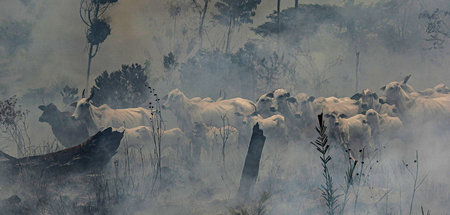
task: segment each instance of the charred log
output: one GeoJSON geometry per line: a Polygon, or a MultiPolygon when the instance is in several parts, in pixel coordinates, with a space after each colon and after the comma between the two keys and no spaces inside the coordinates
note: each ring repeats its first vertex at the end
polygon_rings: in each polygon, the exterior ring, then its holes
{"type": "Polygon", "coordinates": [[[20,171],[28,171],[46,177],[79,173],[90,173],[100,171],[108,163],[112,156],[116,154],[118,147],[123,136],[123,132],[112,131],[112,128],[107,128],[91,137],[81,144],[76,146],[59,151],[43,155],[32,156],[20,158],[15,158],[6,154],[7,153],[0,152],[0,170],[10,179],[15,179],[20,171]]]}
{"type": "Polygon", "coordinates": [[[244,165],[240,182],[240,186],[238,192],[238,197],[242,198],[247,199],[250,195],[256,182],[258,176],[261,156],[266,138],[263,134],[263,130],[259,129],[259,125],[257,122],[253,128],[253,131],[247,153],[244,165]]]}

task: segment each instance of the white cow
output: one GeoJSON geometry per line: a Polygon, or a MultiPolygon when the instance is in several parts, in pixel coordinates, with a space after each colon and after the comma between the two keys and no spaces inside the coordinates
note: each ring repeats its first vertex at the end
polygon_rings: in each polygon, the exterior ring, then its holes
{"type": "MultiPolygon", "coordinates": [[[[192,143],[194,148],[193,153],[202,153],[198,150],[204,149],[207,155],[212,156],[217,152],[221,152],[222,148],[225,143],[225,148],[227,147],[236,146],[238,142],[239,133],[237,129],[231,126],[217,127],[213,126],[209,126],[204,123],[196,122],[194,132],[194,137],[192,143]]],[[[200,154],[196,156],[201,156],[200,154]]]]}
{"type": "Polygon", "coordinates": [[[94,95],[93,91],[90,96],[91,97],[86,98],[83,91],[81,99],[76,103],[72,104],[75,108],[72,118],[76,120],[79,120],[85,123],[90,131],[90,133],[95,132],[104,128],[109,127],[118,128],[122,127],[129,128],[133,128],[139,126],[146,125],[150,124],[152,116],[152,112],[146,108],[138,107],[140,108],[117,109],[112,109],[106,104],[97,107],[92,104],[91,100],[94,95]]]}
{"type": "Polygon", "coordinates": [[[422,96],[415,92],[410,92],[406,85],[406,81],[401,82],[392,82],[386,85],[381,88],[385,93],[387,103],[395,105],[399,112],[399,115],[403,122],[407,122],[414,121],[421,123],[427,121],[434,121],[448,123],[450,119],[450,94],[442,94],[439,96],[422,96]]]}
{"type": "Polygon", "coordinates": [[[300,129],[302,124],[301,113],[299,110],[299,106],[295,97],[292,97],[288,91],[284,89],[278,89],[274,91],[274,100],[272,108],[271,106],[271,111],[280,113],[284,117],[286,125],[288,129],[289,136],[296,139],[300,136],[301,131],[300,129]]]}
{"type": "Polygon", "coordinates": [[[351,99],[355,100],[357,102],[354,104],[358,105],[359,109],[359,113],[363,113],[363,114],[370,109],[372,109],[379,113],[383,114],[385,113],[391,116],[397,116],[397,110],[394,105],[384,104],[380,103],[380,99],[377,94],[370,89],[364,89],[361,93],[357,93],[352,96],[351,99]]]}
{"type": "MultiPolygon", "coordinates": [[[[166,100],[163,105],[163,109],[171,110],[177,118],[178,123],[181,129],[186,133],[191,133],[194,127],[196,121],[197,122],[205,123],[207,125],[219,127],[222,126],[224,116],[229,118],[230,122],[234,122],[236,120],[231,119],[234,115],[235,112],[241,112],[247,114],[253,113],[255,109],[255,104],[249,100],[238,98],[229,99],[213,102],[206,102],[201,100],[197,102],[193,102],[184,95],[178,88],[170,92],[164,99],[166,100]]],[[[231,126],[236,127],[232,123],[231,126]]]]}
{"type": "Polygon", "coordinates": [[[345,114],[341,114],[334,111],[325,115],[329,120],[329,131],[330,137],[335,138],[344,148],[352,156],[356,152],[366,147],[368,154],[372,151],[373,147],[373,143],[372,138],[371,129],[366,120],[366,115],[358,114],[349,118],[345,114]]]}
{"type": "Polygon", "coordinates": [[[279,114],[276,114],[269,117],[265,118],[258,114],[256,112],[246,116],[241,113],[235,112],[236,118],[242,122],[240,127],[238,127],[241,135],[244,136],[244,143],[249,143],[252,133],[252,129],[255,124],[259,122],[259,128],[263,130],[264,134],[266,137],[268,142],[272,142],[287,143],[286,137],[288,136],[286,123],[285,122],[285,117],[279,114]]]}
{"type": "Polygon", "coordinates": [[[366,116],[367,122],[371,128],[372,134],[372,136],[376,139],[380,138],[381,137],[388,139],[394,138],[399,136],[399,133],[403,126],[403,124],[399,117],[394,117],[390,116],[387,114],[381,114],[372,109],[370,109],[366,112],[366,116]]]}
{"type": "MultiPolygon", "coordinates": [[[[116,159],[121,159],[125,156],[131,151],[139,153],[139,150],[145,150],[142,152],[153,154],[155,147],[155,140],[158,141],[158,135],[156,130],[154,139],[152,127],[146,126],[139,126],[134,128],[120,128],[116,130],[120,131],[124,131],[124,136],[121,141],[121,145],[120,145],[116,159]]],[[[189,140],[182,131],[178,128],[171,128],[173,129],[164,130],[161,134],[161,152],[163,157],[171,157],[172,159],[179,158],[181,159],[189,157],[189,140]]]]}
{"type": "Polygon", "coordinates": [[[269,117],[275,114],[271,111],[273,104],[274,93],[272,92],[264,94],[260,97],[259,97],[256,103],[256,112],[262,116],[265,117],[269,117]]]}
{"type": "Polygon", "coordinates": [[[301,101],[300,105],[301,115],[301,119],[303,122],[304,127],[308,128],[313,127],[317,120],[317,115],[321,113],[321,112],[326,113],[336,112],[344,114],[350,117],[355,115],[359,113],[359,107],[355,103],[355,101],[347,97],[342,98],[330,97],[321,97],[315,98],[311,96],[307,99],[301,101]]]}

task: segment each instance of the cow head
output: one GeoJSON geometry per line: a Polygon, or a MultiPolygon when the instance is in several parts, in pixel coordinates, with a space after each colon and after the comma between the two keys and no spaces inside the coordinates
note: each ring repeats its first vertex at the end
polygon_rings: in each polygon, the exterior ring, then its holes
{"type": "Polygon", "coordinates": [[[332,126],[338,126],[340,125],[340,121],[342,118],[346,118],[348,117],[344,114],[341,114],[337,112],[333,111],[334,112],[328,113],[324,116],[329,119],[329,125],[332,126]]]}
{"type": "Polygon", "coordinates": [[[378,101],[378,96],[376,93],[369,89],[364,89],[362,93],[357,93],[350,98],[357,101],[358,102],[354,104],[360,105],[362,111],[366,111],[371,108],[374,108],[374,103],[378,101]]]}
{"type": "Polygon", "coordinates": [[[274,95],[272,91],[271,93],[267,93],[261,96],[256,102],[256,112],[263,113],[263,114],[268,113],[270,113],[272,110],[273,101],[274,95]]]}
{"type": "Polygon", "coordinates": [[[378,113],[374,110],[373,109],[369,109],[366,113],[365,115],[366,115],[367,120],[368,124],[373,125],[379,124],[378,123],[378,121],[380,117],[378,113]]]}
{"type": "Polygon", "coordinates": [[[394,104],[395,101],[399,99],[400,94],[410,93],[414,91],[414,89],[409,85],[407,83],[411,76],[412,75],[409,75],[404,78],[404,80],[399,82],[395,81],[388,84],[380,88],[382,90],[385,92],[386,99],[387,100],[383,101],[389,104],[394,104]]]}
{"type": "Polygon", "coordinates": [[[42,114],[39,118],[39,122],[47,122],[49,123],[54,121],[55,120],[56,120],[57,113],[59,112],[58,108],[52,103],[51,103],[47,105],[41,105],[37,107],[44,112],[42,114]]]}
{"type": "Polygon", "coordinates": [[[274,100],[273,104],[270,109],[273,112],[280,111],[280,109],[287,108],[289,103],[297,103],[297,102],[296,98],[292,97],[291,96],[289,92],[284,89],[278,89],[274,91],[274,100]]]}
{"type": "Polygon", "coordinates": [[[94,91],[92,91],[90,96],[87,99],[85,96],[85,90],[83,90],[82,94],[82,98],[77,102],[72,104],[75,108],[75,110],[73,114],[72,115],[72,119],[76,120],[83,119],[84,119],[90,115],[90,107],[92,104],[91,99],[92,99],[94,95],[94,91]]]}
{"type": "Polygon", "coordinates": [[[162,108],[165,109],[169,110],[176,107],[180,106],[186,97],[185,96],[183,92],[182,93],[179,89],[175,89],[171,91],[170,90],[169,94],[163,97],[163,103],[162,108]]]}

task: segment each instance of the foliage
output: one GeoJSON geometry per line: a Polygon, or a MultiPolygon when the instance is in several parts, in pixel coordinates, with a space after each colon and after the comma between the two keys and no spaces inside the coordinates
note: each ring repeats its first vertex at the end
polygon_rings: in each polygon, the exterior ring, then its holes
{"type": "Polygon", "coordinates": [[[427,11],[422,12],[419,16],[419,19],[423,19],[426,20],[426,30],[427,38],[424,40],[431,44],[431,48],[430,46],[429,49],[440,49],[444,48],[444,46],[446,39],[450,38],[450,29],[445,19],[446,17],[450,17],[450,11],[444,11],[437,8],[431,14],[427,11]]]}
{"type": "Polygon", "coordinates": [[[226,43],[226,48],[225,52],[228,53],[230,49],[230,39],[232,31],[235,26],[240,26],[246,23],[253,23],[252,17],[255,16],[255,11],[257,7],[261,2],[261,0],[221,0],[216,2],[215,6],[219,12],[213,18],[219,22],[219,24],[223,25],[228,27],[226,43]]]}
{"type": "MultiPolygon", "coordinates": [[[[338,8],[335,6],[312,4],[301,5],[299,8],[289,8],[280,12],[280,35],[283,40],[288,43],[294,44],[299,42],[303,39],[314,36],[318,29],[323,24],[334,24],[342,20],[342,16],[338,12],[338,8]]],[[[255,33],[264,37],[270,37],[278,34],[278,16],[276,10],[274,12],[266,17],[270,20],[269,21],[252,29],[255,33]]]]}
{"type": "Polygon", "coordinates": [[[267,192],[264,192],[256,203],[254,203],[249,206],[239,206],[236,208],[228,207],[228,210],[231,215],[262,215],[267,214],[267,210],[266,203],[270,198],[271,194],[267,192]]]}
{"type": "Polygon", "coordinates": [[[251,17],[255,16],[255,11],[257,7],[261,2],[261,0],[219,0],[215,5],[219,12],[219,14],[214,15],[214,19],[218,20],[220,24],[224,25],[228,25],[229,21],[236,25],[240,25],[246,23],[252,23],[253,21],[251,17]]]}
{"type": "Polygon", "coordinates": [[[89,43],[93,45],[98,45],[106,40],[107,36],[110,35],[111,29],[109,24],[104,20],[97,19],[95,20],[94,20],[89,28],[86,36],[89,43]]]}
{"type": "Polygon", "coordinates": [[[32,24],[26,21],[20,21],[8,19],[0,23],[0,46],[4,47],[8,54],[13,54],[21,48],[27,48],[31,42],[32,24]]]}
{"type": "Polygon", "coordinates": [[[245,44],[243,48],[240,48],[237,52],[228,54],[221,52],[217,50],[213,51],[200,50],[192,57],[188,59],[186,63],[181,64],[179,70],[181,74],[181,89],[189,94],[205,97],[211,97],[213,98],[217,96],[217,92],[205,89],[222,89],[226,90],[229,96],[240,96],[250,98],[254,98],[260,93],[280,87],[284,81],[294,81],[295,69],[294,64],[291,63],[285,55],[281,55],[276,52],[266,52],[264,48],[258,46],[257,42],[251,41],[245,44]],[[198,86],[194,90],[191,86],[198,86]]]}
{"type": "Polygon", "coordinates": [[[325,185],[321,185],[322,197],[326,201],[327,211],[327,215],[334,215],[337,207],[337,200],[338,196],[334,193],[337,191],[333,187],[333,182],[327,164],[331,160],[331,156],[328,155],[330,145],[328,143],[328,137],[326,133],[327,128],[324,121],[322,112],[319,116],[318,114],[319,127],[316,127],[316,131],[319,133],[319,137],[315,141],[310,143],[321,153],[320,158],[322,162],[321,164],[323,169],[323,175],[325,179],[325,185]]]}
{"type": "Polygon", "coordinates": [[[340,6],[321,4],[303,4],[296,8],[288,8],[280,12],[280,35],[278,35],[278,14],[275,12],[266,17],[270,20],[252,29],[255,33],[264,37],[270,37],[279,36],[280,39],[288,44],[300,44],[303,40],[315,36],[321,27],[327,27],[326,30],[350,44],[351,49],[356,46],[359,48],[364,48],[370,43],[380,43],[390,50],[395,51],[400,51],[412,46],[417,42],[418,35],[413,34],[405,28],[411,17],[407,17],[407,1],[400,1],[391,0],[387,1],[381,1],[374,4],[367,5],[363,4],[354,4],[354,1],[347,1],[344,5],[340,6]]]}
{"type": "Polygon", "coordinates": [[[95,45],[97,46],[105,40],[110,33],[111,29],[109,24],[105,20],[105,15],[107,10],[111,5],[113,3],[117,2],[117,0],[81,0],[80,9],[80,16],[84,24],[88,27],[86,37],[88,41],[91,45],[95,45]]]}
{"type": "Polygon", "coordinates": [[[167,71],[173,70],[177,65],[176,58],[175,60],[175,55],[171,52],[169,52],[168,55],[163,57],[163,63],[164,67],[166,70],[167,71]]]}
{"type": "Polygon", "coordinates": [[[60,93],[62,97],[62,100],[65,105],[69,105],[73,103],[74,102],[75,102],[80,98],[77,96],[78,92],[78,88],[72,88],[67,85],[66,85],[60,93]]]}
{"type": "Polygon", "coordinates": [[[105,71],[95,79],[95,86],[93,86],[91,90],[95,93],[92,102],[98,106],[103,104],[107,104],[113,108],[128,108],[141,106],[149,99],[149,95],[146,89],[147,77],[145,74],[145,68],[138,64],[132,64],[131,66],[123,64],[121,69],[109,74],[105,71]]]}

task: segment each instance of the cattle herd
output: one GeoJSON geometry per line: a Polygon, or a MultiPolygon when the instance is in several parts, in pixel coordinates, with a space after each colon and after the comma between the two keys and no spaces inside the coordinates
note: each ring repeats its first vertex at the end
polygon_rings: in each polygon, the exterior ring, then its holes
{"type": "MultiPolygon", "coordinates": [[[[302,93],[294,95],[284,89],[279,89],[263,94],[254,102],[243,98],[219,99],[215,101],[210,98],[188,98],[179,89],[175,89],[162,99],[162,109],[168,110],[176,117],[178,128],[166,130],[162,133],[163,150],[172,151],[178,154],[191,150],[189,155],[198,159],[202,150],[211,151],[220,138],[225,139],[231,144],[248,144],[253,126],[258,122],[270,145],[282,146],[292,142],[314,138],[314,129],[318,116],[322,111],[327,118],[328,136],[340,147],[348,153],[365,147],[370,152],[385,140],[400,137],[406,127],[417,125],[427,122],[448,126],[450,121],[450,90],[443,84],[421,91],[417,91],[407,83],[411,75],[400,81],[394,81],[382,87],[383,97],[370,89],[366,89],[350,97],[315,97],[302,93]]],[[[77,145],[84,139],[102,129],[109,127],[126,131],[122,141],[126,140],[128,146],[138,146],[154,141],[151,137],[153,130],[149,126],[153,116],[152,110],[140,107],[125,109],[112,109],[107,104],[97,107],[89,101],[96,95],[91,94],[87,99],[83,93],[82,98],[73,105],[75,109],[73,113],[59,111],[54,104],[38,107],[44,112],[38,121],[49,123],[56,138],[66,147],[77,145]]]]}

